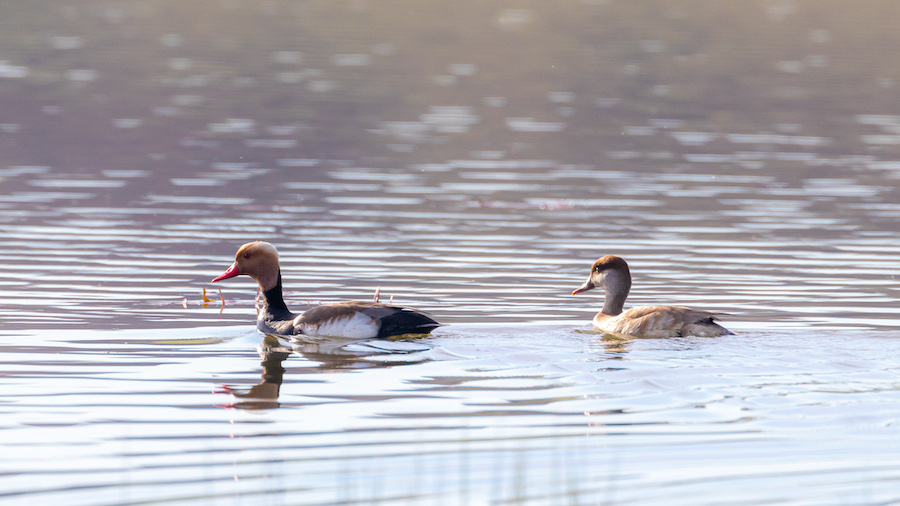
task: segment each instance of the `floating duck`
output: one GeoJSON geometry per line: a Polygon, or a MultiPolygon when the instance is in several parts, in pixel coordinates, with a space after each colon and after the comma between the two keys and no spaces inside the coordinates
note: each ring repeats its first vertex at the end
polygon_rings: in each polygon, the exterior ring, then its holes
{"type": "Polygon", "coordinates": [[[316,306],[299,315],[292,313],[285,304],[282,292],[282,280],[278,252],[271,243],[256,241],[242,245],[235,255],[235,261],[224,273],[212,280],[213,283],[241,275],[248,275],[258,283],[263,296],[263,303],[258,316],[257,326],[260,331],[269,334],[289,336],[293,335],[326,336],[349,338],[383,338],[406,334],[427,334],[440,325],[436,320],[415,309],[373,302],[353,301],[316,306]]]}
{"type": "Polygon", "coordinates": [[[608,255],[597,260],[592,266],[591,273],[586,282],[571,294],[575,295],[599,287],[605,291],[605,300],[604,307],[592,320],[593,326],[599,331],[606,333],[637,337],[718,336],[734,334],[716,323],[717,314],[696,310],[682,306],[641,306],[622,311],[631,286],[631,276],[627,263],[620,256],[608,255]]]}

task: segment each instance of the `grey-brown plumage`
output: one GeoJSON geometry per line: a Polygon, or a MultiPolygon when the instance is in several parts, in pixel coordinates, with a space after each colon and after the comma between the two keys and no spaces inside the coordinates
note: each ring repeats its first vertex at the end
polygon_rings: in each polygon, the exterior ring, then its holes
{"type": "Polygon", "coordinates": [[[718,314],[701,311],[682,306],[643,306],[623,310],[631,285],[631,275],[627,264],[623,258],[609,254],[599,259],[593,264],[589,278],[581,287],[573,291],[573,295],[599,287],[605,291],[604,307],[592,320],[593,325],[597,330],[608,333],[638,337],[717,336],[734,334],[715,322],[718,314]]]}

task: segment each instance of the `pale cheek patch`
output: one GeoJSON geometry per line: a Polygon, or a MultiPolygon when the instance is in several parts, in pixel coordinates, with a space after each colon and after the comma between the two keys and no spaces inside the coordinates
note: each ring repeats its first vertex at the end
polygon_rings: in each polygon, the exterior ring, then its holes
{"type": "Polygon", "coordinates": [[[377,336],[380,326],[374,319],[362,313],[354,313],[352,316],[336,318],[317,324],[302,324],[301,329],[304,334],[310,336],[326,336],[352,338],[371,338],[377,336]]]}

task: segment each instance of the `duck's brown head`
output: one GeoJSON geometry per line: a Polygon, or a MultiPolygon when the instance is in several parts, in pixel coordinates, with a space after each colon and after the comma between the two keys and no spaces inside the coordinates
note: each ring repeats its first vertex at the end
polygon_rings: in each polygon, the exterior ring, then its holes
{"type": "Polygon", "coordinates": [[[629,268],[625,260],[620,257],[613,255],[608,255],[598,259],[592,266],[590,275],[586,282],[579,288],[573,291],[572,296],[598,287],[602,288],[607,292],[614,287],[618,291],[624,290],[626,294],[630,288],[631,280],[629,268]]]}
{"type": "Polygon", "coordinates": [[[242,245],[235,255],[235,261],[224,273],[212,280],[212,283],[240,275],[247,275],[256,280],[264,291],[276,287],[279,271],[279,257],[276,249],[271,243],[256,241],[242,245]]]}

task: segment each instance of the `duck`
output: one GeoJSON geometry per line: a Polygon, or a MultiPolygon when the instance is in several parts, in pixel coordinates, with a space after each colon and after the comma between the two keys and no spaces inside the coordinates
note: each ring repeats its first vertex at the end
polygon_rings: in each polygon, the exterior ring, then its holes
{"type": "Polygon", "coordinates": [[[599,287],[605,291],[605,300],[603,308],[592,320],[593,327],[600,332],[633,337],[649,337],[653,338],[689,336],[714,337],[734,334],[714,321],[722,314],[702,311],[683,306],[664,305],[642,306],[623,310],[632,282],[629,267],[622,257],[607,254],[594,262],[588,279],[582,286],[572,292],[573,296],[599,287]]]}
{"type": "Polygon", "coordinates": [[[289,310],[283,298],[281,273],[278,251],[271,243],[260,241],[243,244],[236,253],[234,263],[222,274],[213,279],[212,284],[241,275],[247,275],[257,282],[263,298],[257,321],[257,327],[262,333],[280,336],[325,336],[358,339],[391,337],[407,334],[428,334],[441,324],[423,312],[410,308],[366,301],[352,301],[316,306],[298,315],[289,310]]]}

